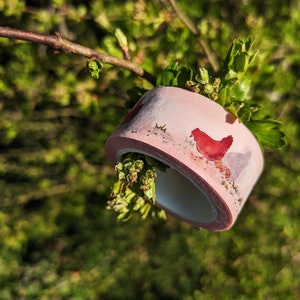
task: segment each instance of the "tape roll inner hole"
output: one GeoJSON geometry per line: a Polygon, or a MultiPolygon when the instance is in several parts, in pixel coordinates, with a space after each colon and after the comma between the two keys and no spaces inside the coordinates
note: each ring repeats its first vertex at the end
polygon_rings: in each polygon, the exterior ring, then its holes
{"type": "MultiPolygon", "coordinates": [[[[190,223],[197,226],[197,224],[204,223],[211,223],[217,220],[217,212],[208,195],[189,180],[181,174],[171,167],[170,167],[164,172],[156,170],[157,176],[155,180],[156,200],[158,206],[172,213],[190,223]]],[[[122,155],[126,153],[139,153],[147,155],[155,159],[158,158],[143,151],[137,151],[136,149],[124,148],[117,153],[117,161],[119,161],[122,155]]],[[[168,165],[166,161],[163,162],[168,165]]]]}
{"type": "Polygon", "coordinates": [[[192,223],[210,223],[216,220],[216,211],[212,203],[207,194],[195,186],[191,181],[187,179],[175,170],[169,168],[166,172],[157,171],[156,186],[156,201],[159,206],[179,216],[192,223]]]}

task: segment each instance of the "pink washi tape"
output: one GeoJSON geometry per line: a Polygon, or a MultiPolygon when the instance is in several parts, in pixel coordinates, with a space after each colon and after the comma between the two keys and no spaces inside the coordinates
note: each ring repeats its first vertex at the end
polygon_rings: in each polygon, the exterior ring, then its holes
{"type": "Polygon", "coordinates": [[[166,172],[158,172],[156,180],[156,205],[166,210],[166,212],[194,226],[219,231],[229,229],[234,223],[263,169],[263,156],[259,145],[252,133],[221,106],[213,101],[201,95],[183,89],[172,87],[160,87],[145,93],[115,132],[110,136],[105,145],[108,160],[113,164],[119,161],[122,154],[130,152],[144,153],[166,164],[170,167],[166,172]]]}

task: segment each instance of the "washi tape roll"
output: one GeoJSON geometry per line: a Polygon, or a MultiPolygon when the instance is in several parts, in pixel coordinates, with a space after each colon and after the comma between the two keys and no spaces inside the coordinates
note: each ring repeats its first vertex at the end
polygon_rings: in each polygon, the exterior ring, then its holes
{"type": "Polygon", "coordinates": [[[160,87],[149,91],[144,94],[116,131],[110,136],[105,145],[107,157],[112,164],[116,164],[122,155],[129,152],[136,152],[148,155],[170,166],[166,172],[158,172],[156,180],[156,205],[164,209],[168,213],[194,226],[216,231],[227,230],[234,224],[248,197],[263,169],[263,156],[259,144],[249,130],[232,115],[217,103],[199,94],[175,87],[160,87]]]}

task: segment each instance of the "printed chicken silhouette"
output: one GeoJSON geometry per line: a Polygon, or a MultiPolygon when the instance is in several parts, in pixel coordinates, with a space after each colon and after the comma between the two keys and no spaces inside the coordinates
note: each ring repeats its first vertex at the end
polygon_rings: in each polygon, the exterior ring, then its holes
{"type": "Polygon", "coordinates": [[[226,178],[230,178],[230,170],[222,164],[222,161],[221,161],[225,154],[232,144],[234,138],[230,135],[227,136],[218,141],[212,138],[198,128],[195,128],[191,133],[190,137],[193,137],[196,143],[196,147],[199,153],[203,155],[208,161],[214,161],[216,166],[221,172],[225,172],[226,178]]]}

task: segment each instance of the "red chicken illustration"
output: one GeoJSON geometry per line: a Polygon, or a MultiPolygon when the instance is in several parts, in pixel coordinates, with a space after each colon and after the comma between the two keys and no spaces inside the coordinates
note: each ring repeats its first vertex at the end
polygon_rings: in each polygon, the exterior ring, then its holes
{"type": "Polygon", "coordinates": [[[230,170],[222,164],[222,161],[221,161],[225,154],[232,144],[234,138],[230,135],[221,139],[221,140],[217,141],[213,139],[204,132],[197,128],[191,132],[190,137],[193,137],[196,143],[196,147],[199,153],[203,155],[208,161],[214,161],[216,166],[221,172],[225,172],[226,178],[230,178],[230,170]]]}

